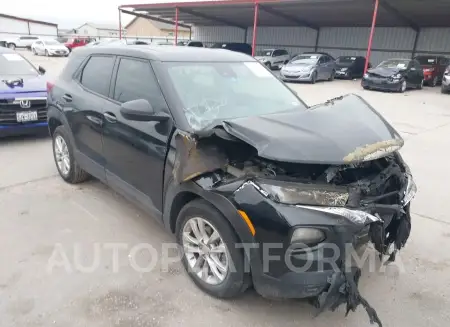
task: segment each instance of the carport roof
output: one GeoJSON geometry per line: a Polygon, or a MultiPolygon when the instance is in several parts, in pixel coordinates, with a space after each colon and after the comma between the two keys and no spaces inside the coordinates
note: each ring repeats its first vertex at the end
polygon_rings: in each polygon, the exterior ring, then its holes
{"type": "MultiPolygon", "coordinates": [[[[374,7],[374,0],[257,0],[260,8],[258,22],[258,26],[307,26],[315,29],[327,26],[339,27],[350,26],[365,27],[371,25],[374,7]]],[[[209,26],[214,25],[231,26],[246,28],[253,25],[255,0],[233,0],[223,1],[216,1],[179,2],[169,3],[133,4],[121,5],[118,9],[133,9],[133,12],[149,15],[174,22],[176,7],[179,11],[178,19],[180,23],[199,26],[209,26]]],[[[450,1],[446,0],[379,0],[377,26],[394,27],[411,27],[416,30],[422,27],[450,27],[450,1]]]]}

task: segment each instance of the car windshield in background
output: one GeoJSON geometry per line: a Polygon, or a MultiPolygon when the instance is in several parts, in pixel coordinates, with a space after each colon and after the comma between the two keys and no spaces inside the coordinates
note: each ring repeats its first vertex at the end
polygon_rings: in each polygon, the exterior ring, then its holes
{"type": "Polygon", "coordinates": [[[183,106],[184,112],[191,127],[195,130],[201,130],[218,124],[222,121],[228,119],[297,110],[303,110],[307,107],[282,83],[264,67],[260,63],[254,62],[206,63],[171,62],[163,64],[167,71],[176,92],[183,106]]]}
{"type": "Polygon", "coordinates": [[[60,45],[60,43],[58,41],[54,40],[46,40],[44,41],[46,45],[60,45]]]}
{"type": "Polygon", "coordinates": [[[273,50],[263,50],[261,51],[257,51],[256,56],[272,56],[273,50]]]}
{"type": "Polygon", "coordinates": [[[393,60],[388,60],[384,61],[378,65],[378,67],[383,68],[388,68],[390,69],[395,68],[402,69],[406,69],[409,63],[409,60],[405,59],[391,59],[393,60]]]}
{"type": "Polygon", "coordinates": [[[319,55],[310,55],[302,54],[304,55],[299,55],[294,57],[290,62],[290,63],[297,64],[304,64],[302,63],[309,64],[315,64],[317,61],[319,57],[319,55]]]}
{"type": "Polygon", "coordinates": [[[9,75],[17,76],[18,77],[28,75],[38,75],[37,70],[26,60],[20,55],[16,53],[4,53],[0,55],[0,78],[9,75]]]}
{"type": "Polygon", "coordinates": [[[337,63],[351,63],[353,62],[358,58],[349,56],[347,57],[340,57],[337,59],[337,63]]]}
{"type": "Polygon", "coordinates": [[[437,63],[437,58],[432,56],[421,56],[414,58],[422,65],[432,65],[437,63]]]}

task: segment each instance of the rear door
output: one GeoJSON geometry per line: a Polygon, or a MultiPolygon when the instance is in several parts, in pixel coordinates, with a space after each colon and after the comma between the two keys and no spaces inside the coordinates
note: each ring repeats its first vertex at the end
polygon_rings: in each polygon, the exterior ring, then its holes
{"type": "Polygon", "coordinates": [[[116,64],[114,80],[114,84],[111,91],[110,98],[105,108],[105,123],[103,131],[104,152],[106,160],[106,173],[108,184],[123,194],[145,205],[150,211],[154,211],[156,214],[162,210],[162,195],[164,163],[169,135],[171,130],[171,120],[160,122],[142,122],[126,120],[120,113],[121,104],[130,101],[140,99],[148,100],[156,112],[162,112],[169,113],[168,107],[163,96],[149,60],[127,57],[121,57],[116,64]]]}
{"type": "Polygon", "coordinates": [[[61,100],[64,104],[66,115],[73,134],[76,148],[80,155],[79,161],[86,170],[97,178],[104,179],[104,168],[105,162],[103,152],[102,136],[103,120],[103,110],[107,102],[107,97],[109,93],[111,78],[115,61],[115,56],[105,55],[93,55],[84,62],[84,64],[77,73],[76,78],[69,89],[64,90],[61,100]]]}

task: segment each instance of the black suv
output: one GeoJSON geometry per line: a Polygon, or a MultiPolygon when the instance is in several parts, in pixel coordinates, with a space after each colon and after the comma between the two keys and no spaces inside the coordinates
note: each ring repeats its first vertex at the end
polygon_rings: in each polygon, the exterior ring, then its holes
{"type": "Polygon", "coordinates": [[[161,47],[118,46],[85,48],[74,51],[61,75],[50,90],[48,120],[56,166],[62,178],[69,183],[80,183],[92,175],[141,206],[175,235],[182,248],[182,262],[194,282],[204,291],[218,297],[235,297],[251,284],[263,295],[294,298],[316,297],[318,306],[329,308],[349,300],[350,309],[361,303],[357,287],[359,268],[347,269],[348,245],[358,247],[371,239],[382,254],[387,254],[390,244],[395,243],[396,251],[404,245],[409,235],[410,223],[409,204],[416,190],[410,171],[397,151],[403,144],[402,138],[373,108],[358,96],[347,95],[310,108],[282,82],[252,57],[231,51],[183,47],[161,47]]]}

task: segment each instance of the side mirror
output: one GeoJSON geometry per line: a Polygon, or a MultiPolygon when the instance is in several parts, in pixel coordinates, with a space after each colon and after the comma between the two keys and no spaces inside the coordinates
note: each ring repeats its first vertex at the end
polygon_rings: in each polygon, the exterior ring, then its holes
{"type": "Polygon", "coordinates": [[[41,65],[40,67],[39,65],[38,70],[41,75],[43,75],[47,72],[46,71],[41,65]]]}
{"type": "Polygon", "coordinates": [[[163,114],[159,115],[155,114],[154,109],[148,101],[144,99],[139,99],[126,102],[121,105],[120,111],[123,117],[128,120],[135,121],[166,121],[169,117],[163,114]]]}

